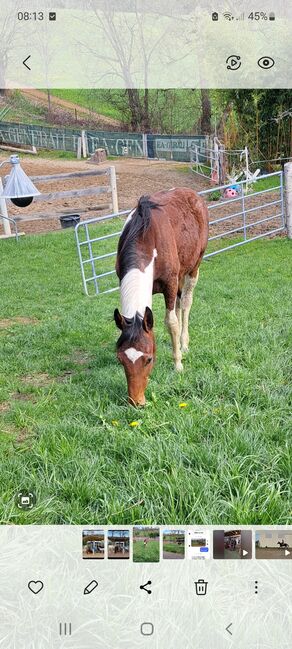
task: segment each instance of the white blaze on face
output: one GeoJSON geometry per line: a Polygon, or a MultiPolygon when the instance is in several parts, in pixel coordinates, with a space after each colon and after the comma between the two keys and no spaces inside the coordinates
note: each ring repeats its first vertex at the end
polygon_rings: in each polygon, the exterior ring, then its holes
{"type": "Polygon", "coordinates": [[[135,363],[137,359],[143,356],[143,352],[140,351],[135,349],[136,348],[131,347],[124,351],[125,354],[132,363],[135,363]]]}
{"type": "Polygon", "coordinates": [[[157,250],[154,248],[151,262],[145,267],[144,272],[136,268],[129,270],[121,282],[121,310],[123,315],[127,318],[133,318],[137,312],[144,316],[146,306],[152,309],[152,295],[153,285],[154,261],[157,256],[157,250]]]}

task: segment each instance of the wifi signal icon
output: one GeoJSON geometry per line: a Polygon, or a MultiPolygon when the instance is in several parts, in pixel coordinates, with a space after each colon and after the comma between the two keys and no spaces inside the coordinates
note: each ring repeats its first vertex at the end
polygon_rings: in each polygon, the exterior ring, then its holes
{"type": "Polygon", "coordinates": [[[234,20],[234,16],[229,12],[225,12],[223,15],[226,20],[230,21],[234,20]]]}

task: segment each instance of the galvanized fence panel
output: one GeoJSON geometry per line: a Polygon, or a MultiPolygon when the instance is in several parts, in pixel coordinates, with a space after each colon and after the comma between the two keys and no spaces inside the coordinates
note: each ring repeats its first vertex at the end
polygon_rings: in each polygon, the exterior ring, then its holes
{"type": "MultiPolygon", "coordinates": [[[[285,229],[284,191],[282,171],[260,176],[254,188],[267,179],[274,185],[254,192],[250,187],[250,183],[246,180],[237,183],[239,190],[238,195],[233,198],[224,198],[224,193],[231,185],[226,185],[198,192],[209,202],[208,206],[210,217],[210,232],[208,248],[204,260],[215,255],[264,237],[279,233],[285,229]],[[219,201],[211,200],[218,196],[218,192],[223,195],[219,201]],[[221,244],[225,237],[229,237],[228,245],[221,244]],[[249,188],[249,192],[243,191],[249,188]]],[[[98,217],[80,222],[75,229],[75,233],[84,291],[88,295],[109,293],[118,289],[116,274],[114,268],[113,260],[116,256],[117,243],[121,232],[124,220],[131,210],[125,210],[116,213],[98,217]],[[107,282],[110,277],[113,281],[111,285],[102,286],[103,281],[107,282]],[[115,250],[112,249],[115,240],[115,250]],[[100,233],[101,223],[103,227],[100,233]]]]}
{"type": "MultiPolygon", "coordinates": [[[[219,202],[213,202],[208,206],[210,217],[209,225],[210,229],[209,243],[205,259],[263,237],[278,233],[285,229],[285,217],[283,172],[276,172],[260,176],[254,186],[256,190],[258,184],[266,180],[274,179],[275,185],[259,191],[251,190],[249,194],[244,191],[252,185],[247,179],[236,183],[240,189],[239,195],[233,198],[224,199],[219,202]],[[235,238],[236,242],[208,251],[213,246],[212,242],[220,241],[225,237],[235,238]],[[219,214],[223,209],[224,215],[219,214]],[[270,195],[273,200],[268,200],[270,195]]],[[[198,192],[208,200],[214,193],[214,188],[198,192]]],[[[215,192],[228,190],[229,184],[216,188],[215,192]]]]}
{"type": "Polygon", "coordinates": [[[127,216],[131,210],[125,210],[118,212],[82,221],[75,227],[75,234],[82,278],[83,288],[86,295],[112,292],[118,289],[117,283],[117,279],[112,258],[116,257],[117,243],[122,230],[123,222],[120,223],[121,227],[117,231],[117,223],[122,218],[127,216]],[[101,285],[104,278],[108,279],[114,275],[114,286],[107,286],[103,291],[101,285]],[[101,235],[98,231],[102,223],[107,232],[101,235]],[[115,249],[112,251],[113,240],[115,240],[115,249]],[[100,241],[102,246],[102,254],[100,254],[100,241]],[[98,266],[102,262],[102,269],[98,266]],[[113,226],[113,231],[108,231],[113,226]]]}

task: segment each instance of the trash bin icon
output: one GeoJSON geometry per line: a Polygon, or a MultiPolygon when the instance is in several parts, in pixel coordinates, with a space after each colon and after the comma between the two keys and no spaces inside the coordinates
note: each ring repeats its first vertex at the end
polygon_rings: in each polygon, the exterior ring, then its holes
{"type": "Polygon", "coordinates": [[[200,596],[205,595],[207,594],[207,590],[208,582],[204,581],[203,579],[199,579],[199,580],[195,582],[196,592],[196,594],[200,596]]]}

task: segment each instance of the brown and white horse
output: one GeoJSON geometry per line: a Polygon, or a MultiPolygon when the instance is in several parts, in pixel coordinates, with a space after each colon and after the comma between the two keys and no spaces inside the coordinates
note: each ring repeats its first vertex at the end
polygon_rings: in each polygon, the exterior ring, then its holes
{"type": "Polygon", "coordinates": [[[208,237],[208,211],[204,200],[193,190],[185,188],[178,188],[167,191],[162,191],[150,196],[142,196],[136,208],[128,216],[119,240],[116,265],[116,271],[120,281],[121,313],[115,308],[114,317],[117,326],[122,332],[117,344],[117,357],[124,367],[127,380],[129,401],[135,405],[144,405],[147,382],[155,360],[155,340],[153,330],[152,293],[163,293],[166,307],[165,321],[171,336],[175,366],[178,371],[182,370],[182,353],[188,350],[189,341],[188,322],[192,302],[193,290],[198,280],[200,263],[207,245],[208,237]]]}

